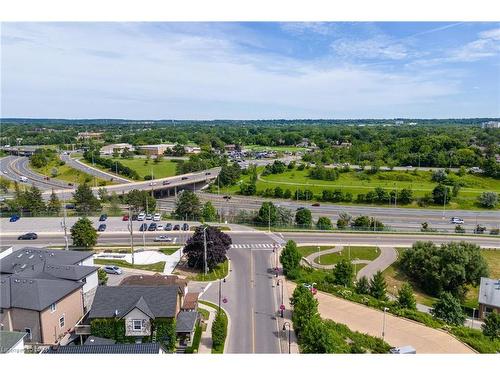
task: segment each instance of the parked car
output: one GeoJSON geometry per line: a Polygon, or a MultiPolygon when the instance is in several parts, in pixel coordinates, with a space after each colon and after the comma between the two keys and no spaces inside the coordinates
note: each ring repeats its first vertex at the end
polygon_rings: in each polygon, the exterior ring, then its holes
{"type": "Polygon", "coordinates": [[[157,224],[153,222],[152,224],[151,222],[148,228],[148,231],[155,231],[157,226],[157,224]]]}
{"type": "Polygon", "coordinates": [[[31,232],[19,236],[18,239],[19,240],[36,240],[38,237],[36,233],[31,232]]]}
{"type": "Polygon", "coordinates": [[[155,230],[160,231],[164,230],[164,225],[162,224],[158,224],[157,227],[158,228],[155,230]]]}
{"type": "Polygon", "coordinates": [[[146,214],[145,213],[141,213],[137,216],[137,220],[140,221],[144,221],[146,217],[146,214]]]}
{"type": "Polygon", "coordinates": [[[130,218],[129,215],[125,215],[122,217],[122,221],[129,221],[130,218]]]}
{"type": "Polygon", "coordinates": [[[137,221],[138,219],[138,214],[133,214],[131,219],[133,220],[131,221],[137,221]]]}
{"type": "Polygon", "coordinates": [[[161,215],[159,213],[155,213],[153,217],[153,221],[160,221],[161,219],[161,215]]]}
{"type": "Polygon", "coordinates": [[[161,235],[157,237],[154,240],[154,242],[172,242],[172,238],[168,237],[170,236],[165,235],[161,235]]]}
{"type": "Polygon", "coordinates": [[[182,226],[182,230],[184,231],[188,231],[189,229],[189,225],[186,223],[185,222],[182,226]]]}
{"type": "Polygon", "coordinates": [[[19,220],[20,218],[20,216],[16,214],[15,214],[11,216],[9,221],[11,222],[15,222],[19,220]]]}
{"type": "Polygon", "coordinates": [[[140,231],[142,232],[147,230],[147,225],[146,223],[142,223],[140,227],[139,226],[139,231],[140,231]]]}
{"type": "Polygon", "coordinates": [[[108,217],[107,214],[103,214],[101,215],[100,216],[99,221],[106,221],[107,217],[108,217]]]}
{"type": "Polygon", "coordinates": [[[164,181],[163,180],[162,185],[168,185],[172,182],[168,181],[164,181]]]}
{"type": "Polygon", "coordinates": [[[115,274],[119,275],[123,272],[120,267],[117,266],[107,265],[101,268],[107,273],[110,274],[115,274]]]}
{"type": "Polygon", "coordinates": [[[464,220],[458,217],[452,217],[451,219],[451,223],[454,224],[464,224],[464,220]]]}
{"type": "Polygon", "coordinates": [[[180,225],[177,224],[173,226],[173,230],[176,231],[180,230],[180,225]]]}
{"type": "Polygon", "coordinates": [[[145,217],[146,220],[152,220],[153,219],[153,215],[151,214],[147,214],[145,217]]]}
{"type": "Polygon", "coordinates": [[[312,206],[315,207],[320,207],[320,203],[313,203],[312,206]]]}
{"type": "Polygon", "coordinates": [[[100,224],[98,228],[99,233],[100,232],[104,232],[105,231],[107,226],[105,225],[107,224],[100,224]]]}
{"type": "Polygon", "coordinates": [[[172,225],[171,223],[167,223],[164,228],[166,232],[167,231],[171,231],[172,229],[172,225]]]}

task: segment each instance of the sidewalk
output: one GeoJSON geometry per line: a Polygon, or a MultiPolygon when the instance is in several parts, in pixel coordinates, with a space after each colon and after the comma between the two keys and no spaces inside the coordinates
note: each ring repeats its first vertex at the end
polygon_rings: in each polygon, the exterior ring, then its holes
{"type": "Polygon", "coordinates": [[[208,321],[206,321],[207,325],[206,330],[202,332],[198,354],[211,354],[212,346],[212,335],[211,331],[212,329],[212,325],[216,315],[216,309],[204,304],[200,304],[200,308],[206,309],[210,313],[208,321]]]}
{"type": "MultiPolygon", "coordinates": [[[[292,307],[290,303],[290,299],[293,293],[295,286],[285,281],[283,292],[283,303],[285,306],[284,317],[282,318],[278,314],[278,322],[281,351],[282,354],[289,354],[288,332],[288,328],[284,331],[283,326],[287,321],[290,325],[291,330],[290,335],[290,350],[291,354],[300,354],[299,348],[291,319],[292,311],[292,307]]],[[[275,289],[278,294],[282,291],[282,284],[275,289]]],[[[280,278],[280,284],[284,282],[284,278],[280,278]]],[[[280,295],[278,301],[281,302],[281,297],[280,295]]]]}

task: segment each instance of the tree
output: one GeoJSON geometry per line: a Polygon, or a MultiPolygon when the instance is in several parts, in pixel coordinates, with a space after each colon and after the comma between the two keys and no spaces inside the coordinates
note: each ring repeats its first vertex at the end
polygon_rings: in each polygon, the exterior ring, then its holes
{"type": "Polygon", "coordinates": [[[152,197],[150,193],[144,190],[133,189],[127,194],[124,199],[124,203],[129,205],[134,212],[144,211],[153,212],[156,207],[156,198],[152,197]]]}
{"type": "Polygon", "coordinates": [[[194,192],[187,190],[185,190],[177,197],[174,214],[178,219],[191,220],[199,220],[201,213],[201,204],[198,196],[194,192]]]}
{"type": "Polygon", "coordinates": [[[73,195],[73,198],[75,203],[76,211],[81,214],[88,215],[94,212],[100,211],[102,207],[100,201],[94,195],[90,187],[86,184],[83,184],[78,186],[78,187],[73,195]]]}
{"type": "Polygon", "coordinates": [[[450,202],[451,196],[450,189],[446,186],[442,184],[439,184],[433,189],[432,194],[432,198],[434,203],[437,204],[446,204],[450,202]]]}
{"type": "Polygon", "coordinates": [[[291,210],[280,206],[281,207],[277,207],[277,211],[276,216],[277,216],[276,220],[276,224],[282,227],[288,227],[292,225],[293,221],[293,214],[291,210]]]}
{"type": "Polygon", "coordinates": [[[71,237],[73,242],[73,246],[80,247],[90,248],[96,245],[98,236],[97,232],[92,223],[88,218],[84,217],[79,219],[71,228],[71,237]]]}
{"type": "Polygon", "coordinates": [[[30,211],[34,215],[38,215],[46,210],[46,206],[42,196],[41,190],[34,185],[31,186],[31,187],[21,194],[22,206],[26,209],[30,211]]]}
{"type": "Polygon", "coordinates": [[[262,225],[270,225],[272,226],[276,224],[277,218],[277,209],[275,205],[271,202],[263,202],[259,210],[258,214],[256,218],[257,223],[261,224],[262,225]]]}
{"type": "Polygon", "coordinates": [[[228,165],[223,165],[220,171],[214,184],[223,187],[232,185],[236,183],[240,179],[241,173],[241,167],[236,163],[228,165]]]}
{"type": "Polygon", "coordinates": [[[122,210],[120,206],[120,199],[116,193],[117,192],[112,192],[111,196],[109,198],[110,205],[109,210],[110,214],[115,215],[120,215],[122,212],[122,210]]]}
{"type": "Polygon", "coordinates": [[[227,333],[227,323],[225,315],[219,312],[218,311],[212,325],[212,337],[213,345],[212,343],[213,348],[217,349],[222,347],[225,341],[227,333]]]}
{"type": "Polygon", "coordinates": [[[337,228],[342,229],[343,229],[350,225],[352,218],[352,216],[348,213],[343,211],[339,213],[339,217],[337,221],[337,228]]]}
{"type": "Polygon", "coordinates": [[[109,200],[109,195],[107,189],[104,187],[102,187],[98,189],[98,193],[99,199],[103,202],[107,202],[105,201],[109,200]]]}
{"type": "Polygon", "coordinates": [[[203,206],[202,210],[202,214],[203,220],[207,221],[208,222],[212,222],[216,220],[217,216],[217,211],[213,205],[210,201],[207,201],[203,206]]]}
{"type": "MultiPolygon", "coordinates": [[[[217,265],[227,260],[226,253],[232,243],[230,236],[222,232],[218,227],[207,226],[205,231],[207,252],[206,257],[207,266],[209,270],[214,269],[217,265]]],[[[196,228],[196,230],[192,237],[188,239],[184,248],[184,253],[187,257],[189,266],[200,270],[204,270],[204,227],[200,226],[196,228]]]]}
{"type": "Polygon", "coordinates": [[[303,227],[310,227],[312,223],[312,215],[310,210],[305,208],[304,208],[297,210],[295,216],[295,223],[300,226],[303,227]]]}
{"type": "Polygon", "coordinates": [[[61,208],[61,203],[59,199],[55,193],[53,188],[51,194],[49,201],[47,205],[47,211],[52,214],[57,214],[60,212],[61,208]]]}
{"type": "Polygon", "coordinates": [[[363,276],[357,281],[355,291],[356,289],[356,293],[361,294],[369,294],[370,291],[370,287],[369,282],[366,276],[363,276]]]}
{"type": "Polygon", "coordinates": [[[257,191],[255,182],[251,183],[241,183],[240,186],[240,194],[248,196],[255,195],[257,191]]]}
{"type": "Polygon", "coordinates": [[[413,289],[409,283],[403,283],[402,287],[399,289],[397,299],[399,306],[402,308],[410,309],[415,310],[416,308],[416,301],[415,297],[413,293],[413,289]]]}
{"type": "Polygon", "coordinates": [[[494,311],[486,315],[484,322],[481,327],[484,335],[492,340],[500,339],[500,314],[494,311]]]}
{"type": "Polygon", "coordinates": [[[443,292],[440,296],[438,301],[433,305],[431,312],[433,316],[442,320],[447,323],[459,326],[463,325],[465,321],[466,317],[462,310],[459,300],[452,295],[451,293],[447,292],[443,292]]]}
{"type": "Polygon", "coordinates": [[[494,192],[483,192],[478,198],[478,202],[480,206],[491,209],[496,207],[498,203],[498,194],[494,192]]]}
{"type": "Polygon", "coordinates": [[[287,275],[299,268],[300,261],[302,257],[298,250],[295,241],[289,240],[282,251],[280,257],[280,261],[283,267],[283,273],[287,275]]]}
{"type": "Polygon", "coordinates": [[[310,320],[317,316],[318,316],[318,301],[315,299],[310,290],[301,284],[299,284],[294,291],[290,302],[293,307],[292,320],[294,329],[301,339],[302,331],[310,320]]]}
{"type": "Polygon", "coordinates": [[[400,203],[403,204],[410,204],[413,200],[413,192],[411,189],[403,188],[397,198],[400,203]]]}
{"type": "Polygon", "coordinates": [[[335,284],[342,285],[346,287],[352,287],[352,280],[354,276],[354,267],[351,261],[346,259],[341,259],[336,265],[333,270],[333,280],[335,284]]]}
{"type": "Polygon", "coordinates": [[[0,177],[0,191],[3,193],[7,193],[11,185],[11,181],[3,177],[0,177]]]}
{"type": "Polygon", "coordinates": [[[323,230],[331,230],[333,227],[330,218],[326,217],[320,217],[317,222],[316,225],[318,229],[323,230]]]}
{"type": "Polygon", "coordinates": [[[381,271],[379,269],[373,276],[370,282],[370,295],[371,295],[377,299],[382,300],[387,300],[386,291],[387,284],[386,283],[381,271]]]}
{"type": "Polygon", "coordinates": [[[301,352],[306,353],[318,354],[329,353],[334,353],[338,344],[338,339],[333,330],[329,329],[319,316],[313,316],[305,325],[302,330],[300,336],[301,352]]]}
{"type": "Polygon", "coordinates": [[[102,268],[98,269],[98,281],[99,285],[106,285],[108,280],[108,276],[106,272],[102,269],[100,269],[102,268]]]}

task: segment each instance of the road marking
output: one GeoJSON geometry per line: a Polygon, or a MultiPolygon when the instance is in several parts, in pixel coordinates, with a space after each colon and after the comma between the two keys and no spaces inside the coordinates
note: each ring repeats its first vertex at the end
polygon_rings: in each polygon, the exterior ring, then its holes
{"type": "Polygon", "coordinates": [[[234,244],[230,245],[230,248],[239,249],[245,248],[247,249],[251,248],[252,249],[269,249],[273,247],[273,245],[269,243],[262,243],[260,244],[234,244]]]}

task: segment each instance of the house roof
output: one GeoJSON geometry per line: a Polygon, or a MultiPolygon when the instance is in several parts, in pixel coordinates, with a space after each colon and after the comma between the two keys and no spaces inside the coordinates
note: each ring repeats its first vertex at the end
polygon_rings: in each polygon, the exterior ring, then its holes
{"type": "Polygon", "coordinates": [[[176,323],[176,332],[179,333],[183,333],[190,332],[194,331],[196,322],[198,319],[198,312],[196,311],[180,311],[177,316],[176,323]]]}
{"type": "Polygon", "coordinates": [[[175,317],[179,287],[175,286],[99,286],[96,291],[92,307],[89,314],[89,319],[100,318],[122,317],[136,307],[153,318],[168,317],[175,317]]]}
{"type": "Polygon", "coordinates": [[[196,308],[197,306],[199,293],[190,292],[186,294],[184,298],[182,309],[189,310],[197,309],[196,308]]]}
{"type": "Polygon", "coordinates": [[[110,339],[94,336],[92,336],[92,335],[88,337],[84,344],[85,345],[112,345],[116,343],[116,341],[112,339],[110,339]]]}
{"type": "Polygon", "coordinates": [[[51,347],[41,354],[158,354],[165,351],[159,343],[141,343],[139,344],[128,344],[94,345],[83,345],[57,346],[51,347]]]}
{"type": "Polygon", "coordinates": [[[23,339],[26,334],[25,332],[9,331],[2,331],[4,330],[0,331],[0,353],[6,353],[10,350],[23,339]]]}
{"type": "Polygon", "coordinates": [[[48,264],[44,262],[32,266],[24,271],[15,274],[24,277],[28,277],[44,279],[62,279],[75,281],[79,281],[92,273],[97,271],[99,267],[89,266],[70,265],[48,264]]]}
{"type": "Polygon", "coordinates": [[[500,308],[500,279],[493,279],[481,277],[479,292],[479,303],[500,308]]]}

